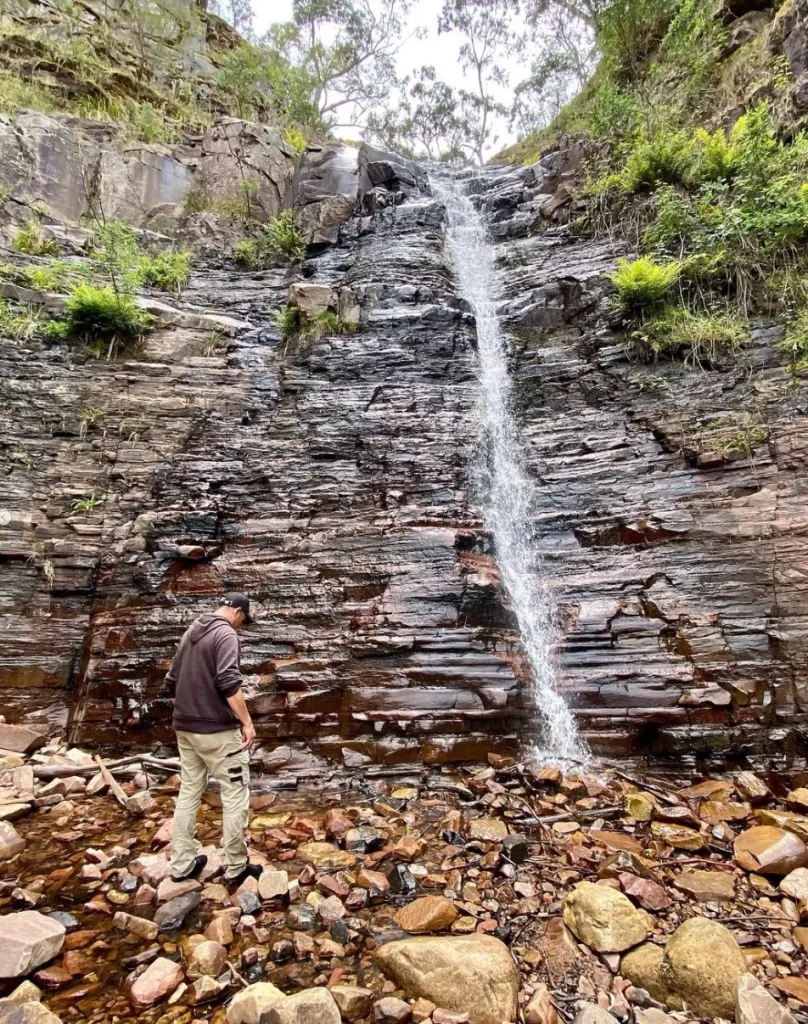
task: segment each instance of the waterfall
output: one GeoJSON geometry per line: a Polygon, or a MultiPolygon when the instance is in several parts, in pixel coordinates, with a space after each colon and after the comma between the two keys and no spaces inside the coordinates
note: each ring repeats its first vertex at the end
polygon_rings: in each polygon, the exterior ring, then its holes
{"type": "Polygon", "coordinates": [[[456,182],[433,182],[433,190],[447,210],[447,237],[461,296],[470,304],[476,319],[478,349],[477,372],[480,385],[478,408],[481,453],[472,468],[487,526],[493,536],[501,578],[517,619],[522,643],[532,670],[532,701],[542,718],[542,746],[536,753],[540,759],[578,759],[586,757],[586,748],[580,737],[572,713],[556,689],[552,653],[554,632],[552,600],[543,582],[542,564],[530,537],[532,488],[520,459],[520,437],[511,409],[511,382],[507,360],[506,339],[494,305],[498,283],[492,247],[487,238],[483,218],[456,182]]]}

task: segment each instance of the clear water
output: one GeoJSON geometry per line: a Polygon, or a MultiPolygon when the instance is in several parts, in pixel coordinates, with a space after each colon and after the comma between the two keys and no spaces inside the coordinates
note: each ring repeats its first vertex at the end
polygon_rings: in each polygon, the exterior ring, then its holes
{"type": "Polygon", "coordinates": [[[484,220],[469,198],[462,193],[462,183],[433,181],[433,192],[447,209],[447,240],[462,297],[470,304],[476,319],[478,347],[477,371],[481,389],[478,410],[480,437],[479,454],[473,467],[474,482],[488,529],[493,535],[500,575],[518,622],[522,644],[532,669],[533,685],[532,702],[541,717],[541,741],[534,753],[541,761],[585,761],[587,752],[570,709],[556,689],[552,650],[555,634],[552,600],[543,582],[544,576],[536,544],[531,542],[531,516],[533,490],[520,458],[521,439],[511,410],[511,382],[507,359],[507,341],[494,306],[498,285],[493,249],[487,237],[484,220]]]}

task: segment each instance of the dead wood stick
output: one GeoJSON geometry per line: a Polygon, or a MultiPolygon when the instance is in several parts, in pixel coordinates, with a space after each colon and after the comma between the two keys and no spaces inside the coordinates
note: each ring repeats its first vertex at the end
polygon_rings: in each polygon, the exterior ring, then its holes
{"type": "Polygon", "coordinates": [[[595,810],[585,811],[570,811],[554,815],[541,817],[523,818],[520,822],[534,823],[543,825],[566,820],[576,819],[587,820],[591,819],[595,820],[602,817],[613,817],[624,812],[623,806],[615,806],[595,810]]]}
{"type": "Polygon", "coordinates": [[[128,797],[111,773],[108,767],[101,761],[100,757],[96,757],[95,760],[104,781],[117,801],[122,807],[127,808],[128,797]]]}
{"type": "MultiPolygon", "coordinates": [[[[98,757],[94,764],[85,766],[77,765],[45,765],[31,764],[36,778],[46,779],[73,776],[80,776],[95,775],[98,771],[98,757]]],[[[117,770],[141,760],[141,755],[135,754],[112,762],[108,762],[105,766],[108,770],[117,770]]]]}

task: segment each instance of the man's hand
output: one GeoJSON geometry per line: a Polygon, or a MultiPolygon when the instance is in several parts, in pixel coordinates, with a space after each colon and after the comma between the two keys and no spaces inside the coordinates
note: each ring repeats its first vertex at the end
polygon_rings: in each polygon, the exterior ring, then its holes
{"type": "Polygon", "coordinates": [[[243,742],[241,750],[249,749],[256,738],[256,730],[251,720],[241,726],[241,731],[243,742]]]}

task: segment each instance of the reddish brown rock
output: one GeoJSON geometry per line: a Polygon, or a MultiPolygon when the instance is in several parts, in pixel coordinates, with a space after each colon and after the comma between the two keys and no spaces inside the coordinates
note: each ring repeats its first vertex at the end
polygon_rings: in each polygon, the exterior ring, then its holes
{"type": "Polygon", "coordinates": [[[694,829],[662,822],[653,822],[651,826],[652,835],[675,849],[681,849],[691,851],[701,850],[705,844],[704,837],[694,829]]]}
{"type": "Polygon", "coordinates": [[[625,873],[618,877],[624,892],[635,900],[643,909],[651,911],[659,911],[667,908],[671,902],[663,887],[653,880],[625,873]]]}
{"type": "Polygon", "coordinates": [[[183,972],[179,965],[164,957],[159,957],[148,966],[145,972],[134,981],[130,990],[130,1000],[137,1009],[145,1009],[157,1004],[172,993],[183,982],[183,972]]]}
{"type": "Polygon", "coordinates": [[[441,931],[450,927],[460,915],[458,911],[450,900],[440,896],[428,896],[416,900],[404,907],[395,914],[395,920],[403,929],[411,934],[423,934],[441,931]]]}
{"type": "Polygon", "coordinates": [[[544,984],[538,984],[530,1000],[524,1010],[524,1016],[525,1024],[560,1024],[558,1014],[553,1003],[549,990],[544,984]]]}
{"type": "Polygon", "coordinates": [[[747,870],[763,874],[786,875],[796,868],[805,866],[808,861],[808,849],[799,837],[780,828],[765,825],[751,827],[736,838],[734,845],[735,859],[740,866],[747,870]]]}
{"type": "Polygon", "coordinates": [[[674,885],[684,893],[699,901],[721,901],[732,900],[735,895],[735,883],[732,873],[723,871],[686,870],[674,879],[674,885]]]}

